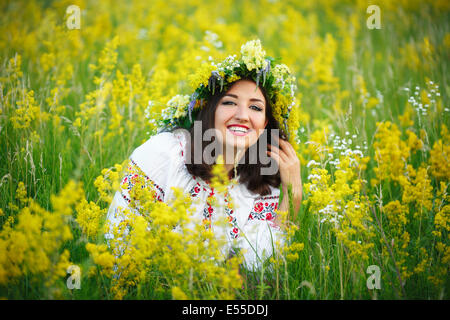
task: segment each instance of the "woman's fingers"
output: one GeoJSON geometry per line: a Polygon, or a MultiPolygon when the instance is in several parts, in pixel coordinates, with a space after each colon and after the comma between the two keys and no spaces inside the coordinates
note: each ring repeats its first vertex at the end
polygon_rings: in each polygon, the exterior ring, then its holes
{"type": "Polygon", "coordinates": [[[300,165],[300,161],[294,148],[291,144],[287,141],[282,140],[281,145],[286,154],[287,154],[289,165],[293,165],[297,166],[300,165]]]}
{"type": "Polygon", "coordinates": [[[284,151],[276,147],[269,144],[268,146],[270,149],[269,151],[271,155],[278,155],[279,158],[285,162],[288,160],[288,157],[284,151]]]}
{"type": "Polygon", "coordinates": [[[285,153],[291,156],[296,156],[296,153],[293,147],[288,141],[281,139],[279,139],[279,143],[285,153]]]}
{"type": "Polygon", "coordinates": [[[286,162],[290,160],[294,161],[298,160],[298,157],[292,145],[287,141],[280,139],[278,140],[279,144],[279,148],[276,147],[269,144],[268,146],[273,149],[273,148],[277,148],[275,150],[282,155],[286,162]]]}

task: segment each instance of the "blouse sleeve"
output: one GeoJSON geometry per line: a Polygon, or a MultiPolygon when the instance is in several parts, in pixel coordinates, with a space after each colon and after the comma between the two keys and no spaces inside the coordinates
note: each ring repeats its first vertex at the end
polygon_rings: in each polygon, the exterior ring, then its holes
{"type": "Polygon", "coordinates": [[[144,175],[147,180],[154,185],[159,192],[160,197],[159,201],[164,201],[167,193],[167,188],[170,179],[177,170],[181,162],[180,145],[173,133],[169,132],[164,132],[152,137],[146,142],[135,150],[130,157],[130,163],[135,166],[137,170],[141,170],[140,174],[144,175]]]}
{"type": "Polygon", "coordinates": [[[123,211],[127,209],[137,214],[140,214],[136,208],[139,204],[139,199],[133,199],[132,191],[136,186],[145,187],[149,187],[156,192],[155,200],[160,201],[164,201],[166,197],[169,181],[171,177],[177,169],[180,163],[180,146],[178,141],[172,133],[168,132],[164,132],[153,136],[143,144],[134,150],[129,159],[129,165],[126,173],[123,177],[120,184],[120,190],[116,191],[115,195],[108,211],[107,220],[110,224],[110,232],[104,235],[107,239],[112,237],[112,227],[124,219],[123,211]],[[134,206],[130,205],[133,201],[134,206]]]}

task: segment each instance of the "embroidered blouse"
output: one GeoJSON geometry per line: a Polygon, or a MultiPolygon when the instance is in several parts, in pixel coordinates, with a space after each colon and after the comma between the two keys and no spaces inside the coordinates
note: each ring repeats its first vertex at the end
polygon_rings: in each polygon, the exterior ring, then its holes
{"type": "MultiPolygon", "coordinates": [[[[200,178],[192,175],[188,172],[185,163],[186,136],[181,131],[159,133],[152,137],[142,145],[135,149],[130,158],[130,164],[129,173],[123,177],[120,190],[116,192],[108,212],[107,219],[113,224],[119,223],[123,217],[117,207],[127,208],[131,200],[129,191],[133,186],[138,176],[144,176],[146,181],[155,187],[157,200],[167,202],[175,197],[172,187],[179,187],[191,196],[195,212],[194,216],[208,228],[212,226],[215,237],[224,237],[226,241],[222,249],[223,256],[228,257],[235,247],[242,249],[245,266],[250,269],[257,269],[262,261],[270,257],[277,242],[282,245],[284,241],[284,234],[274,222],[279,202],[279,189],[271,187],[271,195],[261,196],[248,190],[246,186],[241,183],[229,186],[225,197],[215,194],[214,188],[200,178]],[[209,200],[213,194],[226,211],[217,209],[209,200]],[[228,225],[221,227],[213,223],[223,218],[223,214],[227,215],[228,225]],[[227,206],[228,199],[232,199],[233,206],[227,206]]],[[[111,238],[113,234],[106,234],[106,238],[111,238]]]]}

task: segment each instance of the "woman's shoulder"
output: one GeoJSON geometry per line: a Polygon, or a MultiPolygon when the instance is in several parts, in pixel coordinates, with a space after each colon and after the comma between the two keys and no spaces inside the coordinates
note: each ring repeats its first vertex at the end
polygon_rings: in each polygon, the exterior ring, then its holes
{"type": "Polygon", "coordinates": [[[148,163],[170,163],[177,160],[181,159],[181,154],[182,148],[180,144],[180,139],[175,132],[161,132],[151,137],[141,145],[135,149],[132,153],[130,157],[134,162],[138,163],[143,166],[148,163]]]}

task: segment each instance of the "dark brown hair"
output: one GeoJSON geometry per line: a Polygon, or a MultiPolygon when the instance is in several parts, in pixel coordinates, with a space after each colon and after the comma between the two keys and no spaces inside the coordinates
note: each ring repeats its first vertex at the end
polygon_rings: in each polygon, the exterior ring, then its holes
{"type": "MultiPolygon", "coordinates": [[[[281,182],[279,170],[273,175],[261,175],[261,168],[270,166],[270,163],[263,165],[257,155],[256,164],[250,164],[250,150],[258,155],[261,153],[259,149],[261,145],[266,146],[266,144],[260,144],[260,139],[267,139],[268,144],[277,145],[272,139],[271,133],[272,129],[278,129],[282,139],[286,139],[283,132],[280,128],[278,121],[273,117],[271,101],[267,96],[263,87],[259,86],[264,96],[266,103],[265,114],[268,121],[266,127],[268,135],[262,134],[254,146],[250,146],[246,151],[244,156],[236,168],[236,172],[239,177],[239,183],[245,184],[249,191],[262,195],[260,196],[271,194],[270,186],[278,188],[281,182]]],[[[214,128],[215,120],[215,112],[219,102],[226,93],[226,89],[221,92],[216,92],[205,104],[195,119],[202,122],[202,137],[206,130],[214,128]]],[[[202,156],[202,164],[195,164],[191,161],[185,164],[189,173],[208,182],[212,179],[212,166],[204,162],[202,156]]],[[[189,130],[190,136],[190,141],[187,141],[187,148],[186,152],[190,152],[190,159],[194,159],[194,126],[189,130]]],[[[210,142],[202,140],[202,152],[210,142]]],[[[236,173],[232,169],[228,177],[233,178],[236,173]]],[[[251,79],[245,79],[250,81],[255,82],[251,79]]],[[[219,156],[215,153],[214,157],[219,156]]],[[[261,151],[265,153],[266,149],[261,151]]]]}

